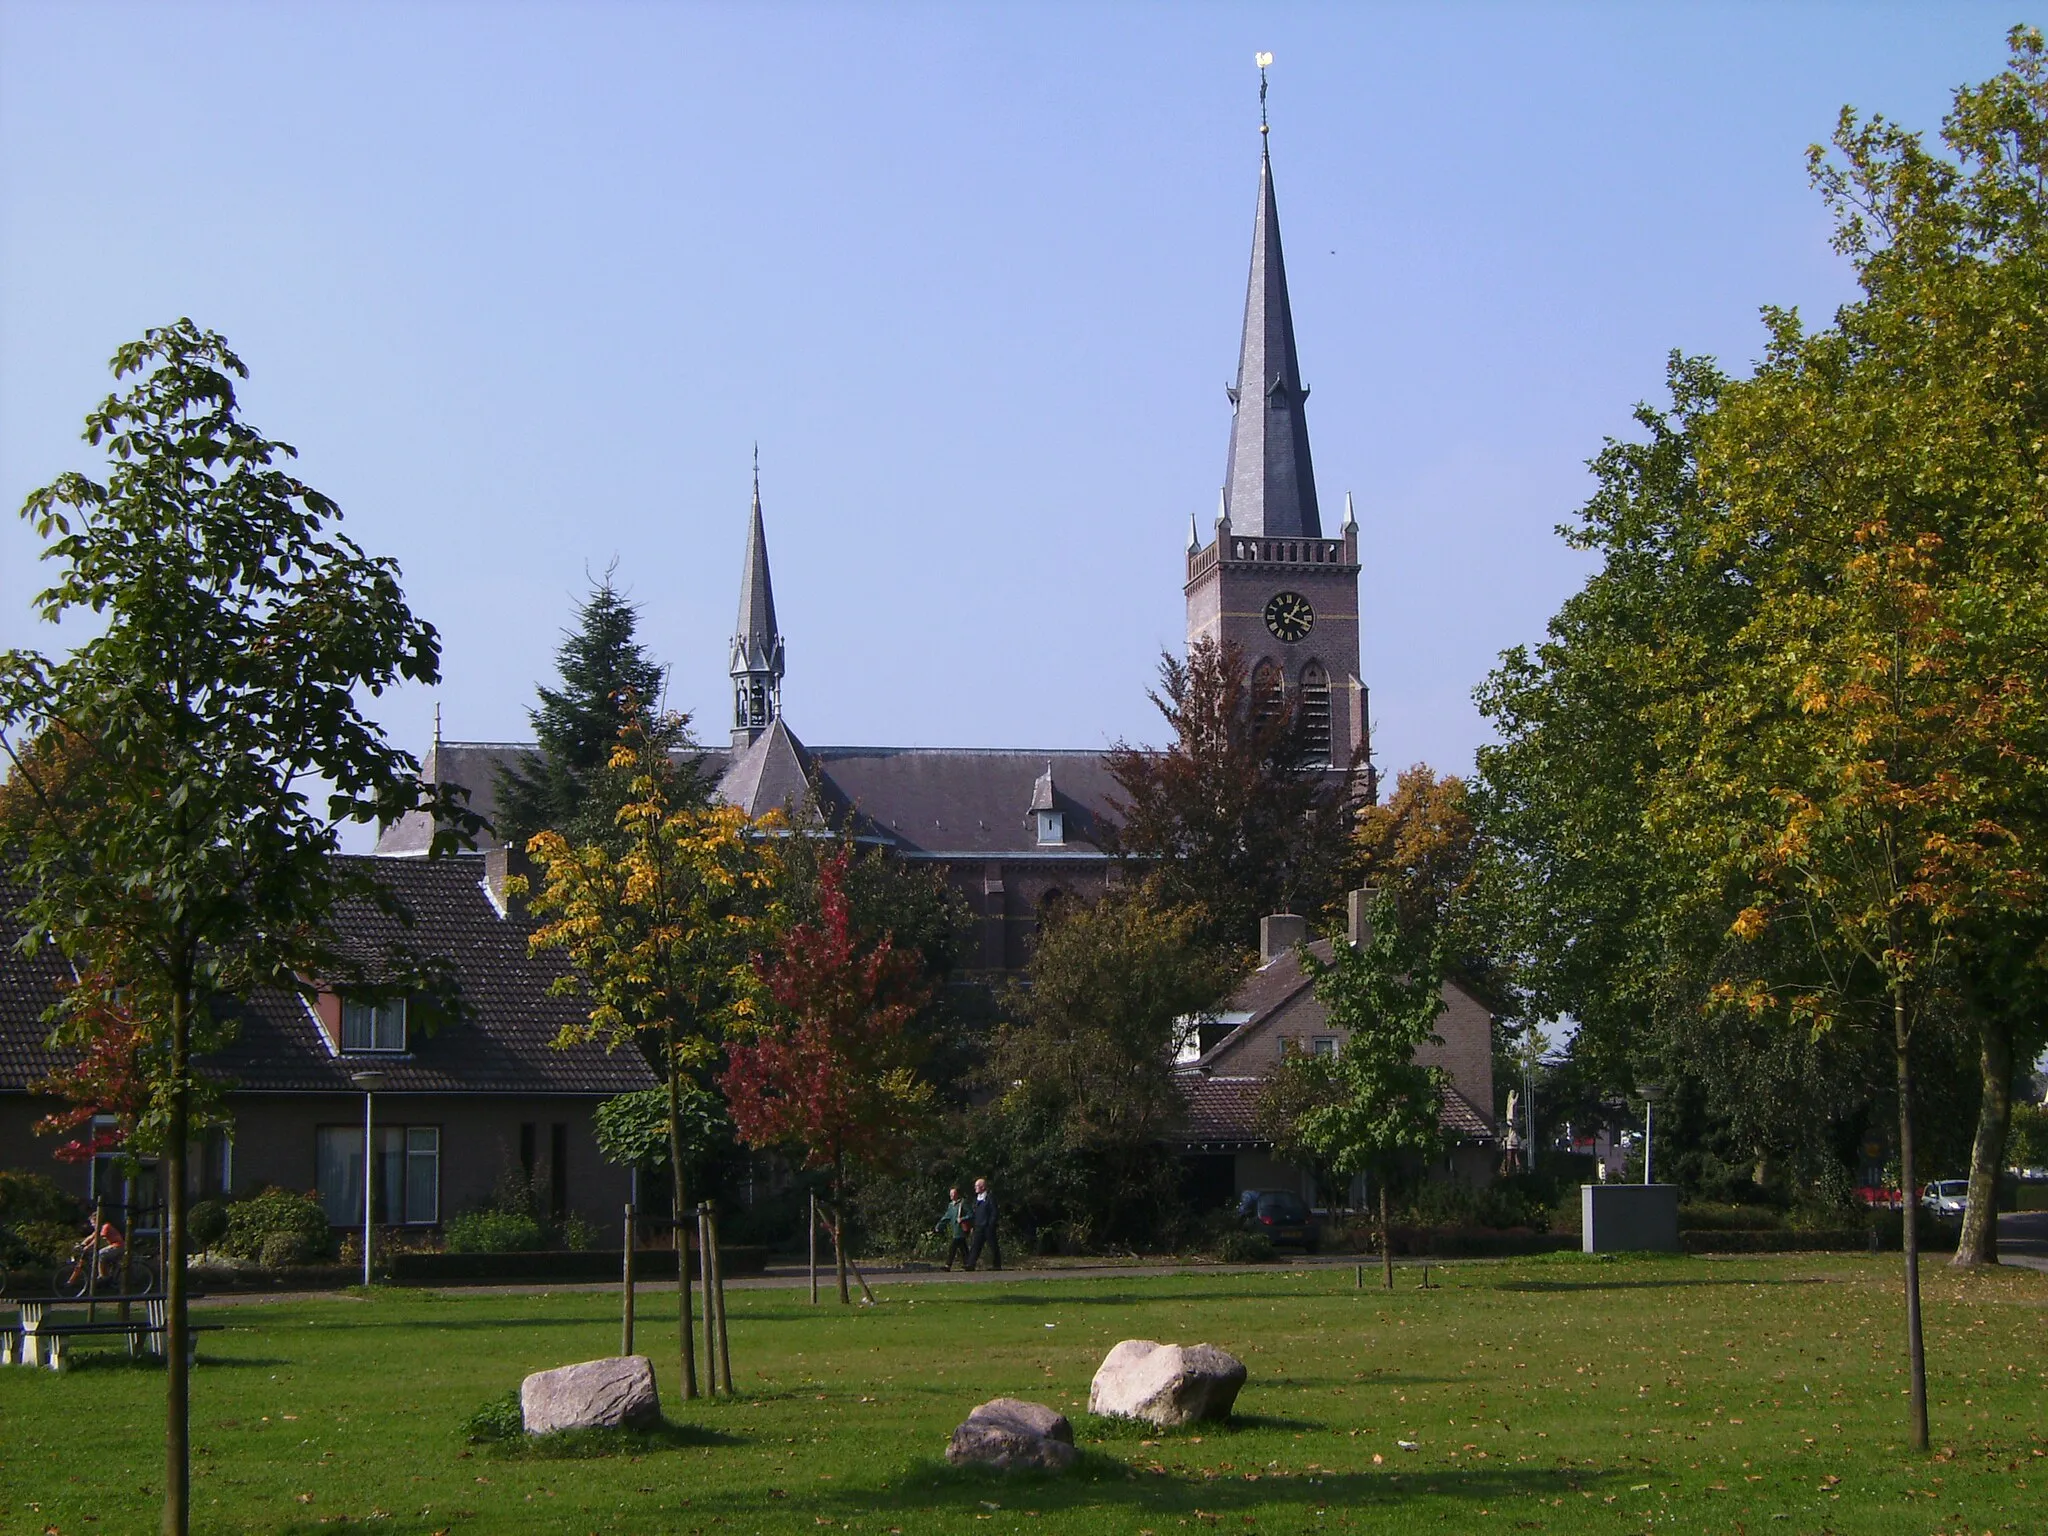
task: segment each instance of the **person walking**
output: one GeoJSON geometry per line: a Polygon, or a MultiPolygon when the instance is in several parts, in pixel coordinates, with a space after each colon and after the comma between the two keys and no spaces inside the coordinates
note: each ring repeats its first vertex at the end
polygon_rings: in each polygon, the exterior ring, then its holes
{"type": "Polygon", "coordinates": [[[965,1269],[973,1267],[968,1256],[968,1234],[974,1229],[969,1204],[961,1199],[959,1187],[949,1189],[949,1202],[943,1214],[935,1224],[935,1230],[948,1236],[948,1248],[945,1268],[950,1273],[957,1255],[965,1269]]]}
{"type": "Polygon", "coordinates": [[[974,1183],[975,1193],[970,1215],[972,1234],[965,1267],[970,1271],[976,1269],[984,1247],[990,1252],[992,1270],[1000,1271],[1003,1267],[998,1228],[998,1212],[986,1178],[977,1178],[974,1183]]]}

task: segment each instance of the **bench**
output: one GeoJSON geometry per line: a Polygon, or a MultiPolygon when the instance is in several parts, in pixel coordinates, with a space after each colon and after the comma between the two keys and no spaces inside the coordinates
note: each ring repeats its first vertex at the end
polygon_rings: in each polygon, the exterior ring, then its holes
{"type": "MultiPolygon", "coordinates": [[[[15,1303],[18,1310],[18,1325],[0,1328],[0,1363],[64,1370],[67,1339],[103,1335],[125,1337],[132,1357],[145,1347],[160,1358],[164,1353],[168,1319],[168,1299],[160,1295],[126,1298],[131,1306],[139,1306],[142,1312],[126,1321],[93,1321],[52,1316],[49,1309],[59,1305],[77,1307],[75,1298],[18,1298],[15,1303]]],[[[196,1363],[197,1333],[220,1330],[222,1325],[188,1324],[187,1366],[196,1363]]]]}

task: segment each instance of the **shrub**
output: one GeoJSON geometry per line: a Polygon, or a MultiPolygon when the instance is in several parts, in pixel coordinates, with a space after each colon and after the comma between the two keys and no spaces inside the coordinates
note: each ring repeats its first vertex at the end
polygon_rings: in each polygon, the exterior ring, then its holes
{"type": "Polygon", "coordinates": [[[0,1169],[0,1266],[22,1266],[59,1262],[85,1231],[84,1207],[47,1175],[0,1169]]]}
{"type": "Polygon", "coordinates": [[[1263,1232],[1233,1230],[1222,1234],[1213,1241],[1213,1253],[1218,1260],[1231,1263],[1257,1263],[1271,1261],[1276,1254],[1272,1239],[1263,1232]]]}
{"type": "Polygon", "coordinates": [[[516,1441],[525,1433],[519,1390],[515,1389],[485,1403],[463,1421],[463,1428],[469,1443],[476,1444],[516,1441]]]}
{"type": "Polygon", "coordinates": [[[230,1256],[252,1262],[294,1264],[316,1262],[331,1257],[336,1246],[322,1205],[310,1195],[272,1188],[231,1204],[226,1211],[226,1227],[218,1247],[230,1256]],[[273,1243],[274,1237],[291,1239],[288,1243],[273,1243]]]}
{"type": "Polygon", "coordinates": [[[485,1208],[453,1217],[444,1228],[446,1250],[453,1253],[499,1253],[540,1251],[544,1245],[541,1225],[531,1216],[522,1212],[485,1208]]]}
{"type": "Polygon", "coordinates": [[[194,1254],[214,1248],[226,1234],[228,1227],[228,1214],[225,1202],[215,1199],[197,1201],[186,1214],[186,1230],[189,1248],[194,1254]]]}

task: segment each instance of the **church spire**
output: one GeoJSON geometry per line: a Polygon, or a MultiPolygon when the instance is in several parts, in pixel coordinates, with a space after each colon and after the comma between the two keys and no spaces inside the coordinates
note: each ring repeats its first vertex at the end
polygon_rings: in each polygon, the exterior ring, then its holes
{"type": "Polygon", "coordinates": [[[734,682],[733,746],[736,750],[752,743],[780,714],[780,686],[784,673],[783,642],[777,628],[760,494],[757,445],[755,452],[754,479],[750,527],[744,563],[738,621],[731,647],[730,674],[734,682]]]}
{"type": "Polygon", "coordinates": [[[1303,405],[1309,392],[1301,381],[1285,273],[1269,153],[1262,138],[1260,182],[1237,383],[1229,392],[1235,409],[1226,472],[1226,505],[1234,534],[1255,537],[1322,537],[1303,405]]]}

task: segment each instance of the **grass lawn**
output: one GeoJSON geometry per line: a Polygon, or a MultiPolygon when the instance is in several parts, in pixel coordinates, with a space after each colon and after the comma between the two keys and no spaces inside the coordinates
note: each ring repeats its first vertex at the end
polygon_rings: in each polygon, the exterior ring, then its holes
{"type": "MultiPolygon", "coordinates": [[[[1435,1268],[1438,1289],[1354,1290],[1351,1269],[885,1287],[879,1309],[812,1308],[795,1290],[733,1292],[730,1322],[741,1401],[683,1406],[674,1396],[673,1293],[642,1293],[641,1345],[653,1349],[674,1431],[631,1452],[579,1457],[514,1454],[465,1442],[462,1420],[532,1370],[605,1354],[617,1344],[616,1298],[600,1294],[452,1297],[416,1291],[212,1310],[193,1387],[195,1526],[204,1531],[308,1532],[366,1520],[389,1532],[937,1532],[1456,1531],[1967,1532],[2048,1530],[2048,1275],[2016,1270],[1960,1278],[1932,1265],[1926,1283],[1934,1457],[1906,1454],[1897,1258],[1595,1259],[1560,1257],[1435,1268]],[[1233,1425],[1160,1435],[1085,1418],[1087,1383],[1110,1345],[1128,1336],[1218,1343],[1246,1360],[1251,1374],[1233,1425]],[[950,1430],[974,1404],[1002,1393],[1055,1403],[1074,1417],[1083,1462],[1063,1479],[1001,1478],[949,1470],[940,1455],[950,1430]]],[[[161,1372],[84,1351],[69,1375],[0,1369],[0,1531],[67,1535],[153,1530],[161,1469],[161,1372]]]]}

